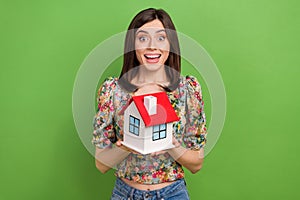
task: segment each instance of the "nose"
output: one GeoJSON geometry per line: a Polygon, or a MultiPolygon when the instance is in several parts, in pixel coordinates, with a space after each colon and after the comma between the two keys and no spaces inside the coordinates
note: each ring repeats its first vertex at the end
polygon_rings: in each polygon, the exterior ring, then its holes
{"type": "Polygon", "coordinates": [[[155,44],[155,39],[153,38],[151,38],[149,42],[148,47],[150,49],[157,49],[156,42],[155,44]]]}

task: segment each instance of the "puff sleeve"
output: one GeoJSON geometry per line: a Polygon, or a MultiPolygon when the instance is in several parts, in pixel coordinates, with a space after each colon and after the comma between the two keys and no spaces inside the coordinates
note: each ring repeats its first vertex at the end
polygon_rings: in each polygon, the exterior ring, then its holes
{"type": "Polygon", "coordinates": [[[109,146],[116,141],[116,137],[113,124],[113,117],[115,109],[113,105],[113,99],[114,89],[116,85],[115,80],[114,78],[110,77],[106,79],[100,87],[97,94],[97,112],[94,117],[93,122],[93,126],[94,128],[92,142],[96,147],[101,148],[105,148],[109,146]]]}
{"type": "Polygon", "coordinates": [[[185,135],[184,133],[183,141],[187,149],[198,150],[203,147],[205,146],[207,140],[206,139],[207,131],[206,124],[206,120],[204,110],[204,103],[203,101],[201,87],[199,83],[195,77],[191,76],[187,76],[186,79],[187,94],[186,95],[186,118],[185,135]]]}

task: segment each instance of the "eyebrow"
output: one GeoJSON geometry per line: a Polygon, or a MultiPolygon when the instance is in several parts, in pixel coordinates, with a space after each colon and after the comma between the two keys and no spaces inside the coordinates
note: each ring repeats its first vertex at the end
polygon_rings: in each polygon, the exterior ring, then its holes
{"type": "MultiPolygon", "coordinates": [[[[138,30],[136,34],[140,33],[140,32],[149,34],[150,33],[144,30],[139,30],[139,32],[138,30]]],[[[159,30],[158,30],[154,33],[165,32],[166,32],[165,29],[161,29],[159,30]]]]}

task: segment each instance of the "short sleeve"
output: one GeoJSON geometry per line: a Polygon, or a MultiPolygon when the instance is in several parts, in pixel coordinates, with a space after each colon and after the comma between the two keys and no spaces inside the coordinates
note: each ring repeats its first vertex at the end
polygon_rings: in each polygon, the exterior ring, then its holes
{"type": "Polygon", "coordinates": [[[114,88],[116,87],[115,79],[111,77],[108,77],[102,84],[98,90],[97,97],[97,111],[94,117],[93,124],[94,129],[93,134],[92,142],[96,147],[100,148],[104,148],[108,146],[109,146],[116,141],[116,137],[113,124],[113,117],[115,109],[114,110],[113,101],[114,88]]]}
{"type": "Polygon", "coordinates": [[[204,103],[203,101],[201,87],[199,83],[195,77],[191,76],[187,76],[186,79],[187,94],[186,95],[186,120],[185,133],[183,139],[183,141],[186,146],[186,148],[194,150],[198,150],[203,147],[205,146],[207,140],[206,139],[207,131],[206,124],[206,120],[204,110],[204,103]]]}

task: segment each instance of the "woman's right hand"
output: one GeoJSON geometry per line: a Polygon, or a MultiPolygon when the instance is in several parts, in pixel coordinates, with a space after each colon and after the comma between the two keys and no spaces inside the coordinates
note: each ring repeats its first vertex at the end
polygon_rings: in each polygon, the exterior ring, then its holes
{"type": "Polygon", "coordinates": [[[116,146],[122,149],[132,153],[135,154],[140,154],[140,153],[126,146],[121,143],[122,141],[123,140],[119,140],[116,142],[116,146]]]}

